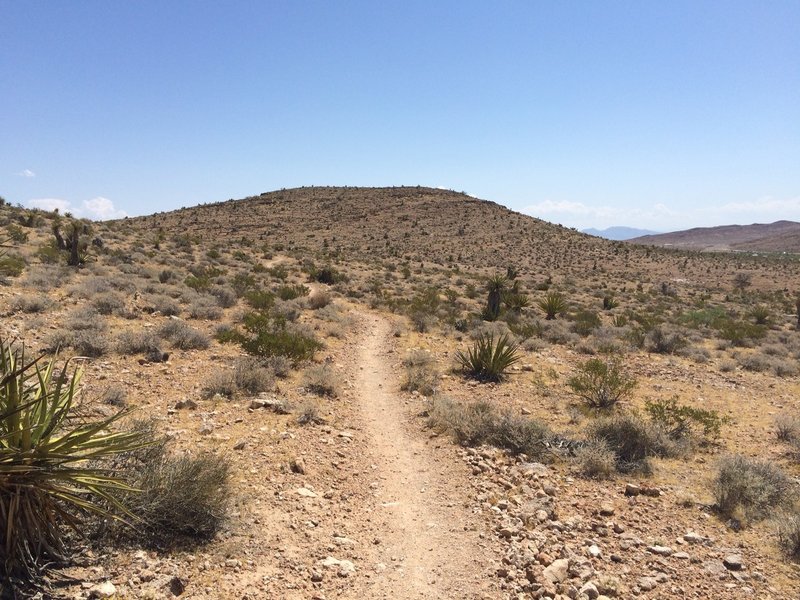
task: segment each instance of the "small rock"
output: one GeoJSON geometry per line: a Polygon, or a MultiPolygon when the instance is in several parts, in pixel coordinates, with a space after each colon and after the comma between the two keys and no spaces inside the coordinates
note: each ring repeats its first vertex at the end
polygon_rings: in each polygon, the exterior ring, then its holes
{"type": "Polygon", "coordinates": [[[208,423],[204,423],[199,429],[198,431],[200,435],[208,435],[214,431],[214,428],[212,424],[208,423]]]}
{"type": "Polygon", "coordinates": [[[743,569],[744,567],[742,556],[737,554],[732,554],[726,556],[723,560],[723,564],[725,568],[731,571],[738,571],[743,569]]]}
{"type": "Polygon", "coordinates": [[[600,504],[600,509],[599,511],[601,515],[606,516],[612,516],[615,512],[615,508],[612,502],[604,502],[600,504]]]}
{"type": "Polygon", "coordinates": [[[704,542],[705,538],[694,532],[689,531],[682,537],[685,541],[691,544],[700,544],[704,542]]]}
{"type": "Polygon", "coordinates": [[[170,580],[169,585],[170,592],[175,596],[179,596],[183,594],[185,590],[186,585],[185,581],[180,578],[176,576],[170,580]]]}
{"type": "Polygon", "coordinates": [[[657,580],[653,577],[641,577],[638,582],[638,587],[643,591],[650,591],[654,589],[657,585],[657,580]]]}
{"type": "Polygon", "coordinates": [[[89,592],[89,598],[95,598],[100,599],[109,598],[113,597],[116,593],[116,588],[114,584],[109,581],[105,581],[91,588],[89,592]]]}
{"type": "Polygon", "coordinates": [[[580,588],[579,593],[587,597],[591,600],[595,600],[599,597],[599,592],[596,586],[593,582],[588,582],[580,588]]]}
{"type": "Polygon", "coordinates": [[[602,552],[598,545],[594,544],[592,544],[587,550],[588,555],[593,558],[599,558],[602,556],[602,552]]]}
{"type": "Polygon", "coordinates": [[[246,446],[246,440],[242,439],[243,440],[238,441],[233,447],[234,450],[243,450],[246,446]]]}
{"type": "Polygon", "coordinates": [[[669,556],[673,554],[673,549],[671,547],[655,545],[648,547],[648,551],[654,554],[661,556],[669,556]]]}
{"type": "Polygon", "coordinates": [[[302,474],[306,474],[306,468],[304,459],[301,457],[297,457],[292,460],[290,464],[290,468],[293,473],[302,474]]]}
{"type": "Polygon", "coordinates": [[[301,487],[296,490],[297,494],[303,497],[312,498],[316,498],[317,494],[313,491],[305,487],[301,487]]]}
{"type": "Polygon", "coordinates": [[[674,554],[673,553],[672,558],[683,560],[688,560],[690,559],[690,555],[688,553],[684,552],[678,552],[674,554]]]}
{"type": "Polygon", "coordinates": [[[638,496],[641,492],[641,486],[631,483],[626,483],[625,494],[627,496],[638,496]]]}
{"type": "Polygon", "coordinates": [[[569,560],[561,558],[554,561],[547,567],[544,569],[543,574],[544,579],[553,583],[560,583],[566,580],[568,576],[569,560]]]}
{"type": "Polygon", "coordinates": [[[324,577],[322,572],[315,570],[314,569],[311,573],[311,581],[314,582],[322,582],[324,577]]]}

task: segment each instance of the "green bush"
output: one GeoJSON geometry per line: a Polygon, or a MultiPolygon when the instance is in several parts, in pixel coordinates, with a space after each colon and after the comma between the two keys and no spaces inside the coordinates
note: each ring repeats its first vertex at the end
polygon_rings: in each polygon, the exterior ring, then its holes
{"type": "Polygon", "coordinates": [[[765,517],[776,508],[787,505],[793,498],[794,492],[791,480],[781,469],[772,463],[739,455],[734,455],[721,458],[717,473],[712,485],[716,506],[723,516],[752,521],[759,520],[765,517]]]}
{"type": "Polygon", "coordinates": [[[277,296],[284,301],[292,300],[301,297],[307,296],[310,291],[308,287],[303,285],[285,285],[278,288],[277,292],[277,296]]]}
{"type": "Polygon", "coordinates": [[[467,376],[483,382],[498,382],[503,379],[509,367],[520,360],[517,344],[510,341],[507,334],[502,335],[495,341],[494,334],[481,334],[473,346],[466,353],[457,349],[455,357],[462,370],[467,376]]]}
{"type": "Polygon", "coordinates": [[[232,330],[218,334],[219,341],[238,342],[245,351],[254,356],[263,358],[272,357],[287,357],[295,363],[313,358],[315,352],[322,348],[322,344],[311,335],[289,327],[284,319],[261,312],[253,312],[245,315],[243,321],[244,332],[232,330]]]}
{"type": "Polygon", "coordinates": [[[412,350],[403,362],[406,370],[406,378],[401,387],[404,391],[417,391],[425,396],[430,396],[434,394],[439,382],[439,374],[435,367],[435,362],[432,356],[429,352],[422,350],[412,350]]]}
{"type": "Polygon", "coordinates": [[[636,385],[636,381],[622,372],[618,362],[614,361],[606,362],[600,359],[590,359],[580,364],[577,369],[577,374],[570,378],[567,383],[570,388],[592,408],[609,408],[614,406],[619,400],[629,397],[636,385]]]}
{"type": "Polygon", "coordinates": [[[702,430],[702,435],[708,443],[718,439],[722,427],[727,421],[726,417],[721,417],[717,411],[701,409],[685,405],[679,405],[676,397],[669,399],[650,400],[646,402],[646,411],[654,422],[664,428],[673,439],[681,439],[693,434],[693,430],[698,428],[702,430]]]}

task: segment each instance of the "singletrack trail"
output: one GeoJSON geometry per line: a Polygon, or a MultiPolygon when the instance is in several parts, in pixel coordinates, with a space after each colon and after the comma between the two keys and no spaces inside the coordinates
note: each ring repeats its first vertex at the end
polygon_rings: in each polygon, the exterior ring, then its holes
{"type": "Polygon", "coordinates": [[[476,523],[479,518],[466,508],[469,484],[465,464],[458,459],[448,441],[438,439],[434,442],[411,421],[413,408],[403,401],[399,392],[399,383],[392,372],[400,366],[397,356],[392,350],[392,339],[389,321],[371,314],[363,314],[361,318],[363,328],[354,383],[357,409],[361,412],[365,434],[370,441],[370,457],[377,481],[372,483],[374,502],[372,512],[377,540],[375,561],[386,566],[365,582],[364,598],[496,598],[486,588],[486,550],[482,549],[476,523]]]}

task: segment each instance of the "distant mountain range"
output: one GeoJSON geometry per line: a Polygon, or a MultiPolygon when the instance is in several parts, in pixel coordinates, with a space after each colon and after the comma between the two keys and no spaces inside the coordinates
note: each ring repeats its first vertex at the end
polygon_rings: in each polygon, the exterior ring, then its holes
{"type": "Polygon", "coordinates": [[[713,251],[752,251],[800,253],[800,223],[783,220],[768,224],[732,225],[689,229],[670,233],[646,235],[627,239],[630,243],[671,247],[683,249],[713,251]]]}
{"type": "Polygon", "coordinates": [[[658,234],[659,232],[648,230],[622,226],[616,226],[600,230],[592,228],[582,230],[582,233],[610,240],[622,241],[643,236],[658,234]]]}

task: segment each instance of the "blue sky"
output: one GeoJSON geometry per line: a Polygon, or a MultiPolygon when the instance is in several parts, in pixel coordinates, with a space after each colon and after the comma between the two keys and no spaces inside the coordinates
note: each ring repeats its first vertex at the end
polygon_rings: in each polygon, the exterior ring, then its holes
{"type": "Polygon", "coordinates": [[[577,227],[631,225],[666,231],[706,225],[800,219],[800,1],[474,2],[470,1],[166,2],[0,0],[0,194],[9,202],[60,208],[93,218],[143,214],[303,185],[427,185],[456,189],[555,222],[577,227]]]}

